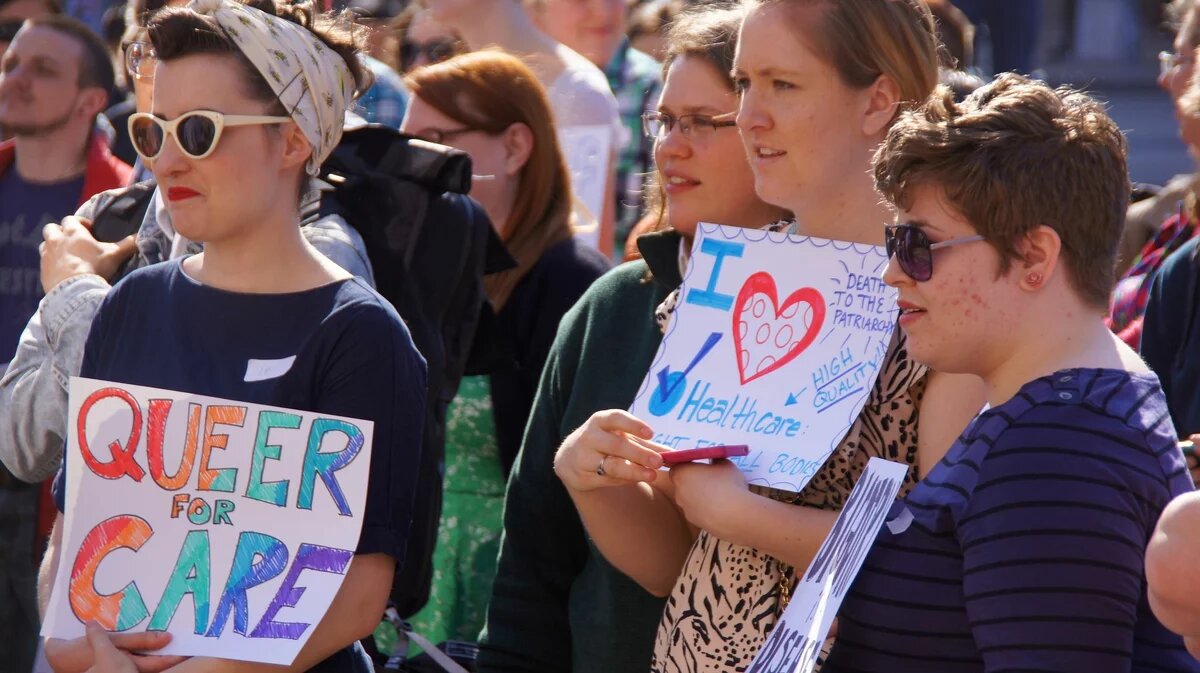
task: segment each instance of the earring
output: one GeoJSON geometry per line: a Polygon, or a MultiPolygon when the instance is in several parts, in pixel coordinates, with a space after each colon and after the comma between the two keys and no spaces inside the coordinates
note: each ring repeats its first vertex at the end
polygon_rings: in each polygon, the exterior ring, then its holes
{"type": "Polygon", "coordinates": [[[1039,272],[1031,272],[1025,276],[1025,280],[1027,284],[1033,287],[1037,287],[1041,285],[1043,281],[1043,275],[1039,272]]]}

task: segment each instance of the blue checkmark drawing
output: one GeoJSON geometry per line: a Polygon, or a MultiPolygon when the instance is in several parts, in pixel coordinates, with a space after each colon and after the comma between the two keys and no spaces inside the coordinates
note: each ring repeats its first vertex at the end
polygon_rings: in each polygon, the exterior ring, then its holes
{"type": "Polygon", "coordinates": [[[671,373],[669,365],[662,368],[657,375],[659,383],[658,390],[661,401],[665,402],[686,377],[715,346],[721,339],[723,335],[721,332],[712,332],[698,352],[685,369],[679,373],[671,373]]]}

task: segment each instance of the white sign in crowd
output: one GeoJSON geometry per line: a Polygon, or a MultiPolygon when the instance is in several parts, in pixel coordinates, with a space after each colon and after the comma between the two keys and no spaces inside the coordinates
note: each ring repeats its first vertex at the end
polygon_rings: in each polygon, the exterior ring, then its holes
{"type": "Polygon", "coordinates": [[[751,483],[799,492],[841,441],[869,398],[896,322],[896,292],[879,278],[888,256],[881,247],[701,223],[694,243],[677,310],[630,411],[656,429],[655,441],[680,449],[727,444],[748,444],[749,455],[734,459],[751,483]]]}
{"type": "Polygon", "coordinates": [[[373,426],[371,422],[75,377],[71,382],[66,467],[65,529],[52,598],[42,635],[67,639],[84,636],[86,623],[93,620],[109,631],[168,631],[173,637],[160,654],[202,655],[290,665],[331,604],[350,565],[360,534],[369,473],[373,426]]]}

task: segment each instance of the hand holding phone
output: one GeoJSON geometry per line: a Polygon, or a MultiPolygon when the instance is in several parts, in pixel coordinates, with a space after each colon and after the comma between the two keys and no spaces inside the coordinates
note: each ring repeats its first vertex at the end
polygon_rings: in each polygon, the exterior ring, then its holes
{"type": "Polygon", "coordinates": [[[684,462],[689,462],[704,459],[720,459],[748,455],[749,451],[748,445],[718,445],[679,450],[662,453],[663,463],[668,466],[684,462]]]}

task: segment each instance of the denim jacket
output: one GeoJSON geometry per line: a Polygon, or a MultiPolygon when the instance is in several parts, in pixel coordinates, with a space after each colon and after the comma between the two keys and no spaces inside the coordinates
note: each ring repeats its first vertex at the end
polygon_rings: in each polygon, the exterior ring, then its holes
{"type": "MultiPolygon", "coordinates": [[[[87,336],[94,317],[111,286],[103,277],[88,274],[75,276],[62,281],[45,296],[23,332],[15,355],[0,381],[0,460],[17,478],[33,483],[51,477],[57,469],[62,456],[67,424],[69,378],[80,373],[87,336]]],[[[302,228],[305,238],[319,251],[352,274],[375,284],[362,237],[340,217],[332,216],[323,218],[302,228]]],[[[168,216],[157,192],[137,233],[137,251],[134,266],[140,267],[165,261],[171,256],[172,240],[159,224],[161,218],[168,216]]],[[[76,216],[89,219],[120,194],[122,190],[111,190],[97,195],[80,207],[76,216]]],[[[185,251],[191,255],[203,249],[199,244],[190,243],[185,251]]]]}

